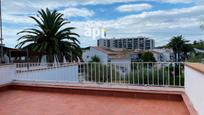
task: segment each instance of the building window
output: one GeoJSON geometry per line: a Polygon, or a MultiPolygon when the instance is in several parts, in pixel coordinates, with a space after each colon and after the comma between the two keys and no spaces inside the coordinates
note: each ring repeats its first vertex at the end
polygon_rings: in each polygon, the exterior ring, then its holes
{"type": "Polygon", "coordinates": [[[126,48],[126,39],[123,39],[123,48],[126,48]]]}
{"type": "Polygon", "coordinates": [[[97,44],[99,47],[100,45],[99,40],[98,39],[97,44]]]}
{"type": "Polygon", "coordinates": [[[114,44],[115,48],[118,48],[118,40],[114,40],[114,44]]]}
{"type": "Polygon", "coordinates": [[[109,57],[108,62],[111,62],[111,59],[109,57]]]}
{"type": "Polygon", "coordinates": [[[132,39],[128,39],[128,49],[132,49],[132,39]]]}
{"type": "Polygon", "coordinates": [[[118,43],[120,49],[121,47],[122,49],[122,41],[120,39],[118,43]]]}
{"type": "Polygon", "coordinates": [[[110,47],[110,40],[107,40],[107,47],[110,47]]]}

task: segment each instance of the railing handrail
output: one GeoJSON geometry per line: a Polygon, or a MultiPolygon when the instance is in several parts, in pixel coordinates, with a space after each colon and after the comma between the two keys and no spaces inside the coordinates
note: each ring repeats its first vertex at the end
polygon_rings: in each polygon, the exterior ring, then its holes
{"type": "Polygon", "coordinates": [[[121,63],[121,64],[125,63],[129,64],[130,63],[157,63],[155,64],[160,63],[182,63],[183,64],[187,62],[127,62],[129,63],[125,62],[106,62],[108,63],[100,62],[81,62],[76,64],[82,64],[93,63],[104,64],[108,64],[121,63]]]}
{"type": "MultiPolygon", "coordinates": [[[[109,62],[105,63],[101,62],[69,62],[65,63],[59,62],[61,63],[47,63],[33,62],[27,62],[23,63],[18,63],[8,64],[6,65],[20,64],[62,64],[60,65],[66,64],[70,65],[83,64],[92,63],[105,64],[119,63],[128,63],[126,62],[109,62]]],[[[131,63],[187,63],[185,62],[128,62],[131,63]]]]}
{"type": "Polygon", "coordinates": [[[16,72],[19,73],[25,72],[36,71],[51,69],[59,68],[64,67],[72,66],[74,65],[78,65],[75,63],[15,63],[16,67],[16,72]],[[34,68],[34,67],[38,67],[39,68],[34,68]]]}
{"type": "Polygon", "coordinates": [[[35,71],[45,70],[49,69],[53,69],[63,67],[71,66],[73,65],[77,67],[78,71],[76,74],[78,75],[79,81],[81,83],[85,82],[86,83],[97,83],[111,84],[132,85],[144,85],[151,86],[151,85],[155,86],[170,87],[170,86],[177,87],[184,87],[184,62],[115,62],[104,63],[96,62],[92,62],[86,63],[83,62],[79,63],[63,63],[59,64],[53,63],[45,63],[45,67],[43,63],[16,63],[17,68],[16,69],[17,73],[35,71]],[[47,65],[51,64],[51,66],[47,65]]]}
{"type": "Polygon", "coordinates": [[[120,62],[114,63],[110,62],[105,64],[106,63],[95,62],[92,62],[88,63],[83,63],[79,64],[79,73],[83,83],[83,79],[86,82],[102,83],[107,82],[107,81],[100,81],[101,79],[103,80],[105,75],[106,78],[108,73],[110,81],[108,81],[111,85],[112,84],[114,79],[119,76],[124,77],[122,78],[117,78],[118,80],[115,81],[117,84],[119,79],[119,83],[124,82],[121,84],[126,84],[131,85],[129,84],[142,85],[152,85],[157,86],[154,84],[158,84],[158,86],[165,86],[170,87],[168,86],[179,87],[183,87],[184,85],[184,70],[183,72],[184,66],[184,62],[130,62],[132,63],[120,62]],[[137,79],[138,83],[130,83],[131,80],[131,82],[135,82],[134,78],[137,79]],[[120,79],[128,79],[126,80],[120,81],[122,80],[120,79]],[[157,79],[156,83],[155,82],[154,79],[157,79]],[[103,70],[103,68],[107,69],[108,70],[103,70]],[[142,83],[138,82],[142,81],[142,83]],[[103,78],[99,77],[102,76],[103,78]]]}

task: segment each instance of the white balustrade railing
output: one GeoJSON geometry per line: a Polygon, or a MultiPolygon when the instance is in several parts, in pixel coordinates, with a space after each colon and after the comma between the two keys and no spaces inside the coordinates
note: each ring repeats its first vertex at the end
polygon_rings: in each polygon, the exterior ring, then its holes
{"type": "Polygon", "coordinates": [[[153,63],[145,62],[136,62],[132,63],[110,63],[106,64],[96,63],[84,63],[79,65],[79,78],[80,82],[85,83],[92,83],[103,84],[101,83],[109,84],[128,85],[149,86],[156,86],[177,87],[184,87],[184,65],[183,63],[173,62],[157,62],[153,63]]]}
{"type": "Polygon", "coordinates": [[[109,63],[105,64],[97,63],[91,63],[69,64],[55,64],[51,63],[47,64],[33,63],[20,63],[16,64],[16,69],[17,75],[16,80],[42,81],[63,82],[71,82],[91,84],[104,84],[108,85],[111,84],[137,86],[151,86],[174,87],[184,87],[184,64],[179,62],[134,62],[130,63],[109,63]]]}

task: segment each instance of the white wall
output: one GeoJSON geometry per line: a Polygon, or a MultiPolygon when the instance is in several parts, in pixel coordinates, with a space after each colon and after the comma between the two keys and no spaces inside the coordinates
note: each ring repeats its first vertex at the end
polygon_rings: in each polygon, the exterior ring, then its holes
{"type": "Polygon", "coordinates": [[[0,85],[2,85],[6,84],[11,83],[14,78],[15,78],[16,74],[16,70],[15,65],[3,65],[1,66],[0,67],[0,85]]]}
{"type": "Polygon", "coordinates": [[[170,59],[172,58],[170,58],[173,52],[172,50],[166,49],[153,49],[152,51],[158,52],[159,53],[155,53],[153,52],[155,58],[158,62],[161,61],[160,56],[161,55],[163,55],[162,61],[165,62],[173,61],[170,59]]]}
{"type": "Polygon", "coordinates": [[[28,72],[17,73],[17,76],[15,80],[19,80],[32,81],[38,81],[55,82],[76,82],[80,81],[78,79],[78,65],[71,65],[67,67],[54,68],[50,69],[40,70],[28,72]]]}
{"type": "Polygon", "coordinates": [[[125,75],[123,74],[127,75],[131,70],[131,59],[111,59],[111,63],[116,65],[120,68],[117,68],[117,70],[119,73],[125,75]]]}
{"type": "Polygon", "coordinates": [[[200,115],[204,115],[204,74],[197,71],[186,66],[185,67],[185,87],[186,93],[188,96],[195,109],[196,109],[199,114],[200,115]]]}
{"type": "Polygon", "coordinates": [[[84,52],[83,53],[82,57],[85,62],[87,62],[91,61],[91,58],[96,55],[96,56],[100,58],[101,63],[106,64],[108,63],[108,55],[104,53],[101,51],[99,51],[93,48],[89,48],[91,49],[84,52]]]}
{"type": "Polygon", "coordinates": [[[171,60],[170,56],[171,58],[171,53],[169,52],[164,52],[163,55],[163,59],[164,57],[163,61],[165,62],[168,61],[166,62],[171,61],[171,60]]]}
{"type": "Polygon", "coordinates": [[[160,54],[154,53],[153,54],[153,55],[156,61],[159,62],[160,62],[160,54]]]}
{"type": "Polygon", "coordinates": [[[131,63],[131,59],[126,58],[128,59],[116,59],[112,58],[111,61],[111,63],[122,64],[130,64],[131,63]]]}

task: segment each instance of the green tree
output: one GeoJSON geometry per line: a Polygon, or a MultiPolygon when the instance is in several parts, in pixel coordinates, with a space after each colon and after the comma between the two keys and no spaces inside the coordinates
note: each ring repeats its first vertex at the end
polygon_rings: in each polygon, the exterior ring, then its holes
{"type": "Polygon", "coordinates": [[[18,39],[19,43],[15,46],[18,48],[25,49],[37,52],[43,52],[47,54],[48,56],[48,60],[49,62],[53,62],[53,56],[57,56],[60,57],[64,56],[68,57],[72,57],[72,59],[77,59],[77,57],[81,55],[81,49],[79,45],[81,43],[76,39],[80,36],[79,35],[71,31],[76,28],[72,27],[66,27],[66,24],[70,23],[63,18],[63,14],[60,13],[55,10],[52,11],[47,8],[46,11],[42,9],[38,11],[38,13],[37,17],[30,16],[30,18],[31,18],[36,22],[37,26],[36,28],[26,29],[18,33],[23,35],[18,39]]]}
{"type": "Polygon", "coordinates": [[[167,47],[172,48],[174,53],[175,61],[182,61],[182,55],[184,55],[184,53],[187,54],[187,52],[191,51],[188,49],[191,49],[189,45],[186,44],[190,41],[185,40],[182,35],[178,35],[180,36],[176,36],[172,37],[170,41],[167,45],[167,47]]]}
{"type": "Polygon", "coordinates": [[[100,58],[95,55],[96,56],[91,57],[91,61],[89,62],[100,62],[100,58]]]}
{"type": "MultiPolygon", "coordinates": [[[[204,57],[204,53],[200,52],[197,52],[193,50],[193,53],[192,54],[188,59],[189,62],[201,62],[201,61],[204,57]]],[[[197,40],[199,41],[194,41],[192,45],[191,45],[193,49],[195,48],[200,50],[204,50],[204,41],[202,40],[197,40]]]]}
{"type": "Polygon", "coordinates": [[[198,40],[200,41],[194,41],[192,45],[193,48],[198,48],[196,49],[204,50],[204,41],[202,40],[198,40]]]}
{"type": "Polygon", "coordinates": [[[155,60],[153,53],[149,52],[145,52],[141,53],[139,57],[141,61],[146,62],[156,62],[156,58],[155,60]]]}
{"type": "Polygon", "coordinates": [[[192,44],[184,44],[182,50],[183,53],[182,60],[185,60],[189,58],[188,53],[190,52],[194,52],[194,50],[192,46],[192,44]]]}

